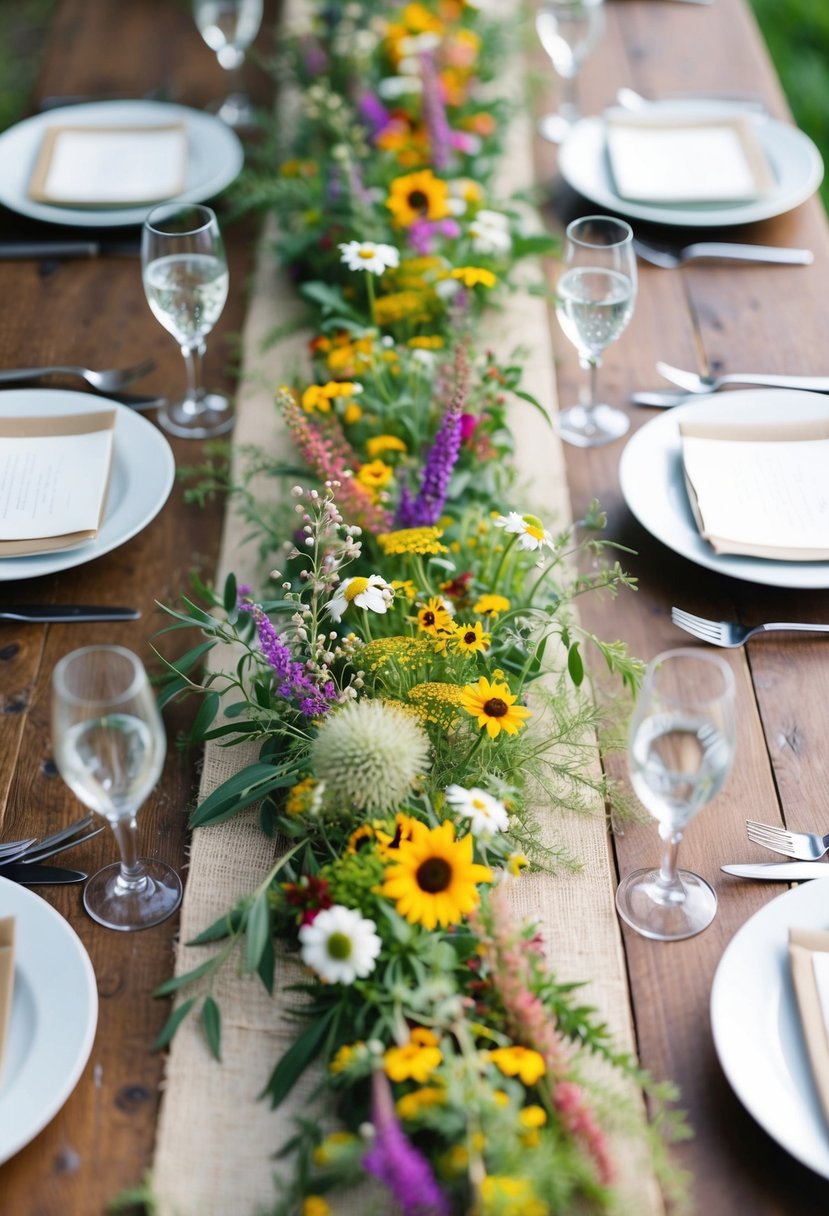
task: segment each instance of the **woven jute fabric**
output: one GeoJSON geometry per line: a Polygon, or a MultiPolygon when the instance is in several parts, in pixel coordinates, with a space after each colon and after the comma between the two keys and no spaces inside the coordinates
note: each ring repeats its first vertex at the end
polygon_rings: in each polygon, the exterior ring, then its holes
{"type": "MultiPolygon", "coordinates": [[[[258,1098],[277,1060],[294,1038],[296,998],[285,989],[300,975],[296,962],[279,961],[276,995],[269,997],[260,982],[232,962],[217,974],[211,990],[223,1011],[222,1063],[212,1060],[196,1019],[190,1016],[178,1031],[169,1053],[153,1171],[161,1216],[252,1216],[268,1209],[276,1197],[275,1175],[291,1168],[272,1156],[292,1132],[296,1116],[314,1117],[309,1098],[317,1078],[312,1068],[276,1112],[258,1098]]],[[[555,974],[562,980],[591,981],[584,995],[608,1023],[620,1048],[633,1049],[628,989],[612,895],[614,881],[603,809],[598,798],[592,813],[565,816],[538,808],[545,844],[563,844],[584,863],[580,873],[525,876],[511,885],[515,912],[540,922],[555,974]]],[[[273,389],[303,365],[306,335],[297,333],[264,350],[266,336],[296,316],[295,289],[275,266],[270,250],[273,230],[263,236],[244,338],[245,367],[234,440],[237,452],[250,443],[288,456],[290,447],[273,407],[273,389]]],[[[191,948],[184,944],[265,879],[279,846],[260,833],[254,811],[194,832],[174,970],[180,975],[203,962],[210,947],[191,948]]],[[[555,529],[567,525],[570,512],[562,447],[548,424],[531,406],[517,403],[511,415],[519,477],[511,508],[537,511],[555,529]]],[[[508,297],[504,308],[487,325],[488,346],[504,357],[521,347],[525,386],[553,413],[556,405],[548,309],[540,297],[523,290],[508,297]]],[[[616,1154],[622,1164],[623,1210],[646,1215],[662,1210],[657,1188],[640,1160],[636,1144],[619,1140],[616,1154]]],[[[223,538],[218,581],[230,571],[256,584],[259,563],[254,545],[244,543],[249,526],[229,509],[223,538]]],[[[504,168],[505,193],[532,181],[530,120],[520,117],[512,125],[504,168]]],[[[248,747],[207,745],[199,799],[255,757],[248,747]]],[[[388,1200],[374,1200],[365,1191],[335,1203],[336,1216],[388,1213],[388,1200]]],[[[229,666],[234,656],[216,649],[210,657],[214,665],[229,666]]],[[[273,484],[263,484],[262,493],[275,493],[273,484]]]]}

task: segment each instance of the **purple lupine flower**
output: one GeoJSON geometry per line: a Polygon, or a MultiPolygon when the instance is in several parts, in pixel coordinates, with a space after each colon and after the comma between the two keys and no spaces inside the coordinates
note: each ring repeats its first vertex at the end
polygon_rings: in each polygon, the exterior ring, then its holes
{"type": "Polygon", "coordinates": [[[275,692],[283,699],[294,702],[304,717],[314,718],[325,714],[337,698],[336,686],[329,680],[321,687],[313,681],[302,664],[293,658],[289,649],[260,605],[249,601],[240,603],[240,610],[248,613],[255,619],[261,651],[275,675],[275,692]]]}
{"type": "Polygon", "coordinates": [[[431,165],[439,172],[446,170],[449,166],[452,148],[451,134],[439,77],[437,71],[434,57],[430,52],[421,54],[422,109],[429,140],[431,165]]]}
{"type": "Polygon", "coordinates": [[[461,413],[457,408],[449,407],[435,436],[423,469],[420,488],[413,501],[404,486],[397,513],[397,525],[402,528],[429,526],[436,524],[442,513],[451,476],[458,458],[461,445],[461,413]]]}
{"type": "Polygon", "coordinates": [[[388,125],[391,119],[390,113],[376,94],[367,91],[361,96],[358,107],[360,113],[371,129],[372,135],[376,136],[388,125]]]}
{"type": "Polygon", "coordinates": [[[448,1200],[439,1185],[428,1161],[405,1135],[394,1114],[392,1093],[388,1080],[379,1068],[375,1068],[372,1078],[372,1120],[375,1132],[373,1145],[362,1161],[363,1168],[387,1187],[404,1216],[449,1216],[450,1210],[448,1200]]]}

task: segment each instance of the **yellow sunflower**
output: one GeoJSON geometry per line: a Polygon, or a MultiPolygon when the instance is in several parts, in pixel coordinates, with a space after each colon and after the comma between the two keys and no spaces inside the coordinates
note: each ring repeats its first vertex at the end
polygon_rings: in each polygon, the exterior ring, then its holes
{"type": "Polygon", "coordinates": [[[431,169],[427,169],[393,179],[386,205],[391,212],[396,225],[403,227],[411,226],[418,219],[438,220],[447,217],[450,213],[448,202],[448,190],[446,182],[436,177],[431,169]]]}
{"type": "Polygon", "coordinates": [[[411,820],[411,839],[402,841],[392,864],[386,871],[381,894],[395,902],[397,912],[411,923],[417,923],[432,931],[437,924],[444,926],[457,923],[479,903],[479,895],[476,884],[493,881],[490,868],[473,862],[473,838],[470,834],[456,841],[454,824],[447,820],[432,830],[418,821],[411,820]]]}
{"type": "Polygon", "coordinates": [[[509,599],[503,596],[496,594],[482,594],[473,607],[473,611],[479,615],[486,616],[496,616],[509,610],[511,605],[509,599]]]}
{"type": "Polygon", "coordinates": [[[502,730],[512,735],[523,727],[525,719],[530,716],[530,710],[515,703],[517,699],[506,684],[498,682],[492,683],[483,675],[477,683],[465,686],[461,695],[461,705],[464,710],[477,719],[477,723],[480,728],[485,728],[492,739],[496,738],[502,730]]]}
{"type": "Polygon", "coordinates": [[[418,613],[418,625],[420,630],[436,637],[442,632],[449,633],[454,632],[454,625],[451,615],[447,610],[442,599],[438,597],[431,597],[418,613]]]}
{"type": "Polygon", "coordinates": [[[490,646],[491,635],[483,631],[481,623],[477,622],[473,624],[458,624],[452,642],[454,649],[463,654],[472,654],[485,651],[490,646]]]}

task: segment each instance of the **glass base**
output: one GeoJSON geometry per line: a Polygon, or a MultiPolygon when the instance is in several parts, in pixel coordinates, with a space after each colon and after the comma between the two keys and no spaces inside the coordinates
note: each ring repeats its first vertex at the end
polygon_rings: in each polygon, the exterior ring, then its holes
{"type": "Polygon", "coordinates": [[[235,416],[231,400],[222,394],[214,392],[208,392],[198,401],[187,399],[168,404],[159,409],[157,418],[160,425],[169,433],[183,438],[211,438],[229,431],[234,426],[235,416]]]}
{"type": "Polygon", "coordinates": [[[621,919],[642,936],[661,941],[676,941],[691,937],[708,927],[714,919],[717,908],[717,896],[709,884],[700,876],[684,870],[676,871],[680,886],[668,889],[658,881],[660,873],[659,869],[641,869],[628,874],[619,884],[616,894],[616,907],[621,919]]]}
{"type": "Polygon", "coordinates": [[[542,117],[538,123],[538,132],[541,137],[554,144],[561,144],[569,134],[575,124],[562,113],[552,113],[542,117]]]}
{"type": "Polygon", "coordinates": [[[598,404],[590,409],[580,405],[570,407],[561,412],[556,418],[556,430],[563,440],[577,446],[586,447],[599,446],[611,442],[625,434],[630,426],[630,420],[625,412],[605,404],[598,404]]]}
{"type": "Polygon", "coordinates": [[[162,922],[176,911],[182,899],[182,883],[176,871],[166,863],[150,859],[140,859],[146,877],[134,887],[122,880],[120,863],[115,863],[100,870],[90,878],[86,885],[83,898],[84,906],[91,917],[106,928],[122,931],[132,931],[147,928],[162,922]]]}
{"type": "Polygon", "coordinates": [[[253,129],[257,124],[257,115],[256,111],[247,95],[243,93],[233,93],[221,101],[212,104],[207,108],[227,125],[234,129],[253,129]]]}

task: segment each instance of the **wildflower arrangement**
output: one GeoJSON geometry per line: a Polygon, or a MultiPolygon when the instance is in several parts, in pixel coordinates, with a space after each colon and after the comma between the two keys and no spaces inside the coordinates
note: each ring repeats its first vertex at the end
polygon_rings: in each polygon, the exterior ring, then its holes
{"type": "MultiPolygon", "coordinates": [[[[495,204],[489,183],[506,114],[490,88],[504,34],[469,0],[319,4],[312,29],[289,44],[284,59],[301,88],[297,127],[243,183],[240,205],[273,207],[281,221],[278,253],[317,312],[307,378],[279,387],[275,400],[308,475],[291,492],[292,512],[269,517],[249,489],[252,474],[284,472],[257,453],[241,482],[231,485],[269,556],[271,593],[258,595],[231,576],[219,594],[197,583],[198,596],[168,610],[172,629],[198,629],[203,640],[167,666],[160,700],[200,695],[191,739],[259,743],[258,757],[210,794],[193,812],[192,826],[206,826],[258,805],[262,830],[278,839],[278,860],[259,887],[195,940],[214,949],[199,967],[161,987],[162,996],[197,982],[208,989],[179,1003],[158,1041],[166,1044],[184,1017],[198,1009],[209,1047],[221,1057],[221,1013],[208,988],[211,974],[234,955],[272,991],[289,955],[303,968],[298,988],[305,996],[294,1044],[276,1064],[265,1091],[276,1106],[313,1062],[320,1096],[342,1123],[334,1132],[304,1117],[283,1152],[296,1156],[297,1172],[274,1211],[282,1216],[326,1216],[333,1193],[371,1178],[379,1189],[378,1211],[414,1216],[537,1216],[614,1210],[614,1165],[607,1130],[623,1103],[585,1076],[584,1057],[598,1055],[651,1096],[653,1161],[660,1167],[659,1142],[682,1128],[661,1110],[671,1088],[656,1086],[613,1046],[607,1030],[571,984],[558,983],[537,926],[514,921],[507,895],[524,870],[575,860],[541,843],[532,806],[582,808],[593,795],[611,796],[604,778],[588,766],[600,712],[583,690],[582,646],[595,646],[623,687],[634,687],[641,667],[621,646],[584,633],[570,609],[581,594],[632,585],[618,564],[607,560],[598,505],[571,530],[535,516],[518,486],[506,413],[511,397],[540,409],[521,385],[520,360],[503,365],[475,342],[478,318],[491,295],[506,292],[517,257],[548,248],[546,238],[524,232],[519,207],[495,204]],[[206,653],[222,642],[236,647],[235,668],[199,674],[206,653]],[[590,554],[590,574],[578,574],[578,553],[590,554]]],[[[224,483],[214,467],[208,489],[224,483]]]]}

